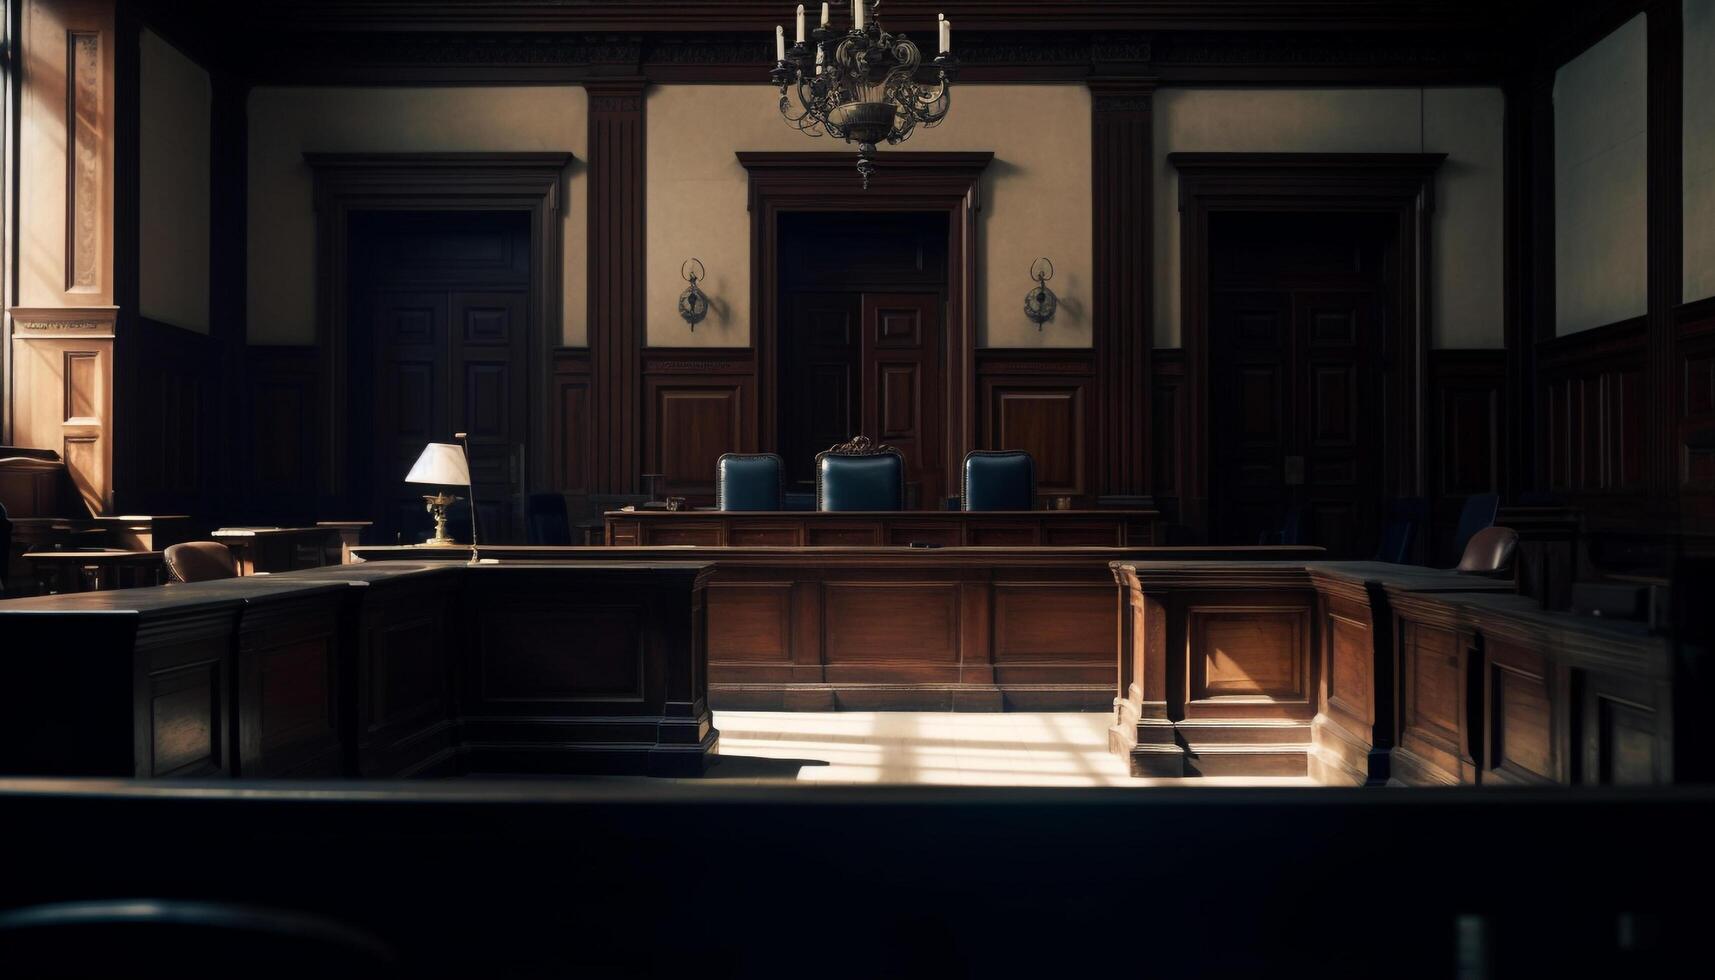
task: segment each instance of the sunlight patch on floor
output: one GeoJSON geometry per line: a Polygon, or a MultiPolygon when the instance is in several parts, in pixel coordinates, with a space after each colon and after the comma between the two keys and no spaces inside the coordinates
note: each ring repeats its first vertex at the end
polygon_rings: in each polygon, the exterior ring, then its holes
{"type": "Polygon", "coordinates": [[[704,778],[753,784],[874,785],[884,784],[1073,787],[1110,786],[1136,788],[1165,785],[1228,786],[1313,786],[1306,777],[1209,777],[1179,780],[1130,777],[1122,760],[1107,751],[1107,713],[1054,712],[980,713],[922,712],[776,712],[716,710],[715,723],[721,734],[719,760],[704,778]]]}

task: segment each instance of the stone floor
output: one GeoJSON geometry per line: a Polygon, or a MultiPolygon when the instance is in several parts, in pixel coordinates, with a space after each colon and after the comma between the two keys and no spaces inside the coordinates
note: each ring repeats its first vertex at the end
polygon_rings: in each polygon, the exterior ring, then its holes
{"type": "Polygon", "coordinates": [[[1108,786],[1137,788],[1163,785],[1298,786],[1315,785],[1306,777],[1208,777],[1183,781],[1129,777],[1122,759],[1106,751],[1106,730],[1111,721],[1107,713],[795,712],[718,711],[714,721],[721,734],[719,760],[703,778],[757,784],[795,783],[819,785],[905,784],[1070,787],[1108,786]]]}

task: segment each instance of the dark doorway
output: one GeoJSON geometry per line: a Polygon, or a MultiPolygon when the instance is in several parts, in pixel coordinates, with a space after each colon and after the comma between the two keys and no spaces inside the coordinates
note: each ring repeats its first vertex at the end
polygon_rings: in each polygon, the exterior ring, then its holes
{"type": "Polygon", "coordinates": [[[945,493],[944,315],[947,287],[949,218],[946,213],[869,213],[791,212],[780,214],[778,233],[780,296],[777,371],[779,449],[786,466],[789,492],[814,492],[814,454],[859,434],[900,449],[906,460],[906,505],[913,508],[938,508],[945,493]]]}
{"type": "MultiPolygon", "coordinates": [[[[373,515],[375,539],[417,541],[432,527],[421,500],[426,489],[402,481],[427,442],[453,442],[455,431],[469,434],[471,476],[486,539],[516,540],[527,433],[527,343],[531,279],[530,216],[524,212],[438,212],[376,211],[351,214],[348,353],[352,379],[370,379],[367,390],[357,381],[349,400],[351,420],[349,471],[353,476],[353,502],[373,515]]],[[[469,536],[467,523],[448,529],[463,540],[469,536]]]]}
{"type": "Polygon", "coordinates": [[[1357,213],[1218,212],[1209,216],[1209,417],[1211,536],[1215,542],[1239,544],[1269,540],[1322,545],[1335,557],[1369,557],[1375,546],[1383,482],[1383,352],[1398,284],[1398,220],[1391,214],[1357,213]]]}

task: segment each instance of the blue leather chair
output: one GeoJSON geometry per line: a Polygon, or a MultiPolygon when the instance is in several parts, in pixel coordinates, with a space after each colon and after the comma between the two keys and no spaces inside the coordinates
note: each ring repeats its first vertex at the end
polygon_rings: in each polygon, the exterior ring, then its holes
{"type": "Polygon", "coordinates": [[[961,486],[961,509],[965,511],[1027,511],[1033,509],[1035,494],[1034,463],[1030,453],[1022,451],[979,451],[968,452],[963,463],[961,486]]]}
{"type": "Polygon", "coordinates": [[[724,511],[781,511],[783,465],[780,456],[771,453],[743,454],[727,453],[720,456],[717,463],[717,509],[724,511]]]}
{"type": "Polygon", "coordinates": [[[904,508],[904,459],[897,449],[886,446],[873,446],[866,438],[861,437],[820,453],[816,457],[817,506],[819,511],[898,511],[904,508]]]}
{"type": "Polygon", "coordinates": [[[1387,517],[1373,560],[1394,563],[1407,563],[1418,529],[1426,524],[1428,517],[1428,502],[1423,498],[1400,498],[1390,502],[1387,509],[1387,517]]]}

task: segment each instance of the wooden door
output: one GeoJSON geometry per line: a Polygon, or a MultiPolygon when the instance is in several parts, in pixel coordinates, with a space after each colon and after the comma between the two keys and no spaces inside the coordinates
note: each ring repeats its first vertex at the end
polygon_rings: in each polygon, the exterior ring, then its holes
{"type": "Polygon", "coordinates": [[[1336,557],[1367,557],[1373,550],[1379,506],[1379,388],[1370,339],[1380,330],[1378,297],[1373,290],[1235,290],[1215,293],[1211,321],[1216,342],[1211,356],[1211,481],[1220,539],[1229,543],[1255,543],[1264,534],[1280,530],[1289,515],[1300,515],[1306,542],[1326,547],[1336,557]]]}
{"type": "Polygon", "coordinates": [[[863,375],[863,433],[878,442],[894,446],[904,455],[906,467],[906,506],[910,509],[940,509],[944,491],[944,455],[941,432],[945,410],[941,380],[941,301],[938,293],[865,293],[862,297],[862,325],[860,349],[863,375]]]}
{"type": "Polygon", "coordinates": [[[788,490],[805,493],[814,493],[814,455],[857,434],[861,423],[859,330],[861,310],[861,295],[849,292],[800,292],[787,295],[782,326],[781,389],[780,449],[787,475],[788,490]]]}
{"type": "Polygon", "coordinates": [[[432,526],[421,497],[429,488],[405,483],[403,478],[428,442],[454,442],[457,431],[468,433],[473,488],[490,536],[509,538],[520,532],[528,410],[527,351],[529,266],[528,224],[522,215],[495,213],[370,213],[353,222],[353,316],[351,374],[355,385],[372,378],[372,395],[352,398],[352,471],[368,474],[366,485],[354,489],[354,505],[365,508],[375,522],[372,537],[380,541],[413,540],[432,526]]]}
{"type": "Polygon", "coordinates": [[[1301,542],[1327,547],[1333,557],[1368,557],[1373,554],[1383,495],[1381,344],[1389,285],[1388,218],[1370,215],[1230,214],[1213,224],[1211,247],[1209,442],[1212,538],[1222,543],[1249,544],[1293,521],[1302,529],[1301,542]]]}

